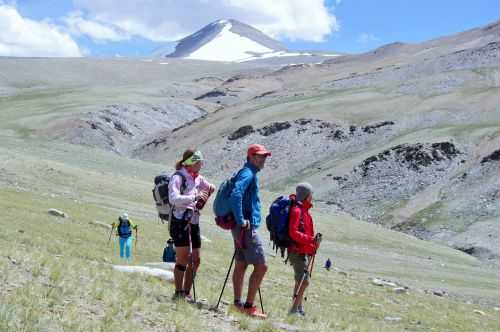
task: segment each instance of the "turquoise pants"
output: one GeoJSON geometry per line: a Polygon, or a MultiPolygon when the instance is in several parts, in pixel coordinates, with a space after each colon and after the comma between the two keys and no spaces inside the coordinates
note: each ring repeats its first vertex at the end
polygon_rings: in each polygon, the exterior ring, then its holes
{"type": "Polygon", "coordinates": [[[133,237],[131,236],[127,238],[119,238],[120,248],[120,256],[121,258],[130,259],[131,257],[132,243],[133,237]]]}

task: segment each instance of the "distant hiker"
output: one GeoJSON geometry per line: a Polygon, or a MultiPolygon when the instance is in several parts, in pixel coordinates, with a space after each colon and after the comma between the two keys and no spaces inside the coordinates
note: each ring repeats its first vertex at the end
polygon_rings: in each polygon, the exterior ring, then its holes
{"type": "Polygon", "coordinates": [[[119,235],[120,253],[120,257],[129,260],[131,259],[133,237],[132,232],[133,228],[136,232],[136,238],[137,234],[138,226],[133,223],[129,218],[127,213],[123,213],[118,219],[118,224],[112,223],[112,231],[116,226],[117,232],[118,237],[119,235]]]}
{"type": "Polygon", "coordinates": [[[234,182],[234,188],[231,192],[229,202],[233,216],[236,222],[236,226],[232,229],[232,233],[235,245],[235,255],[236,263],[232,278],[234,291],[234,305],[240,310],[252,316],[264,318],[267,316],[264,313],[259,311],[254,304],[255,298],[267,269],[263,246],[261,238],[257,232],[261,222],[261,206],[259,194],[257,173],[264,168],[266,158],[272,154],[262,145],[254,144],[249,146],[247,153],[247,161],[242,169],[236,174],[234,182]],[[245,274],[248,265],[253,265],[254,269],[250,277],[247,295],[246,302],[241,302],[242,292],[245,274]]]}
{"type": "Polygon", "coordinates": [[[331,267],[332,264],[330,258],[328,258],[325,263],[325,269],[329,271],[331,267]]]}
{"type": "Polygon", "coordinates": [[[177,172],[173,174],[170,180],[168,190],[170,203],[173,207],[172,216],[169,229],[171,238],[173,239],[176,249],[176,263],[174,271],[175,285],[175,289],[174,299],[181,299],[185,298],[191,300],[190,292],[192,287],[195,274],[200,264],[200,255],[201,241],[199,221],[200,219],[200,211],[211,194],[216,188],[204,179],[199,173],[203,164],[203,156],[200,151],[186,150],[183,154],[182,159],[176,163],[176,167],[177,172]]]}
{"type": "Polygon", "coordinates": [[[167,245],[164,249],[163,254],[163,262],[174,263],[176,260],[176,251],[174,247],[174,242],[171,238],[167,241],[167,245]]]}
{"type": "Polygon", "coordinates": [[[296,194],[290,197],[296,200],[290,211],[289,228],[289,234],[294,243],[288,249],[288,258],[294,270],[295,282],[293,303],[289,314],[298,314],[304,316],[303,302],[304,292],[309,284],[309,279],[312,268],[311,260],[315,255],[321,241],[321,235],[318,233],[315,237],[313,221],[309,211],[312,206],[312,186],[307,183],[299,183],[296,188],[296,194]]]}

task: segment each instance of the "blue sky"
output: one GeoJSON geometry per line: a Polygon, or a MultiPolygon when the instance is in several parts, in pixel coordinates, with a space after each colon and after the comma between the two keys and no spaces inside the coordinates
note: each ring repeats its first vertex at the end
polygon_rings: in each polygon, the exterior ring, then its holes
{"type": "Polygon", "coordinates": [[[213,0],[209,2],[201,0],[45,0],[0,0],[0,55],[43,56],[46,49],[54,50],[53,54],[64,56],[90,55],[95,56],[146,56],[162,45],[174,46],[176,40],[219,18],[235,18],[257,27],[281,41],[292,50],[320,50],[353,53],[368,51],[381,45],[397,41],[408,42],[418,42],[484,25],[500,18],[500,1],[488,0],[465,1],[461,0],[422,0],[418,1],[404,0],[287,0],[270,0],[235,1],[213,0]],[[27,36],[13,40],[12,35],[27,36]],[[2,24],[7,24],[7,28],[1,29],[2,24]]]}

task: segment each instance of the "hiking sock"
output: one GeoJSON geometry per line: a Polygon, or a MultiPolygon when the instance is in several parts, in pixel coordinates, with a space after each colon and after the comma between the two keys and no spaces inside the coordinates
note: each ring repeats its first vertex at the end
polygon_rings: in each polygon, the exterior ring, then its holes
{"type": "Polygon", "coordinates": [[[243,307],[246,309],[252,308],[253,307],[253,303],[245,302],[243,307]]]}
{"type": "Polygon", "coordinates": [[[242,307],[245,305],[240,301],[242,300],[239,300],[235,299],[234,301],[234,305],[238,307],[242,307]]]}

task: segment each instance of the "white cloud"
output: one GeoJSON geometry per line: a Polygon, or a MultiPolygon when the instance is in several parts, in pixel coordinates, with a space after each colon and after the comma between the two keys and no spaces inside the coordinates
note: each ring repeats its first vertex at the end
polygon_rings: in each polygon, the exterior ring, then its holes
{"type": "Polygon", "coordinates": [[[368,43],[379,42],[382,40],[379,38],[371,33],[362,33],[358,36],[357,41],[359,43],[366,44],[368,43]]]}
{"type": "Polygon", "coordinates": [[[123,0],[118,3],[113,0],[73,0],[75,7],[85,12],[99,22],[106,22],[106,26],[114,26],[132,35],[140,36],[155,41],[175,41],[192,33],[196,30],[211,22],[221,18],[232,18],[251,25],[276,38],[295,40],[302,40],[319,42],[324,40],[330,33],[337,31],[339,27],[335,16],[332,12],[332,8],[327,7],[324,0],[184,0],[180,1],[170,0],[123,0]]]}
{"type": "Polygon", "coordinates": [[[20,15],[15,7],[1,3],[0,4],[0,56],[43,57],[78,57],[82,55],[81,51],[77,44],[70,36],[63,32],[56,26],[47,22],[41,22],[25,18],[20,15]]]}
{"type": "Polygon", "coordinates": [[[82,12],[73,12],[62,19],[66,24],[70,32],[75,35],[86,35],[93,39],[97,41],[118,41],[130,39],[130,36],[126,33],[115,28],[96,21],[90,20],[83,18],[82,12]]]}

